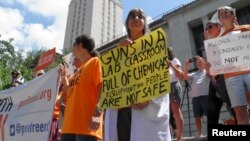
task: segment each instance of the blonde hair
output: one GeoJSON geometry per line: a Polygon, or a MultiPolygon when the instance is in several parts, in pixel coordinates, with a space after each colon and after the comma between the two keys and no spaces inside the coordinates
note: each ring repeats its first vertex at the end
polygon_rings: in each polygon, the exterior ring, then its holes
{"type": "Polygon", "coordinates": [[[227,11],[234,15],[236,18],[236,10],[234,8],[227,6],[223,6],[219,7],[217,11],[218,13],[218,18],[220,18],[220,12],[223,11],[227,11]]]}

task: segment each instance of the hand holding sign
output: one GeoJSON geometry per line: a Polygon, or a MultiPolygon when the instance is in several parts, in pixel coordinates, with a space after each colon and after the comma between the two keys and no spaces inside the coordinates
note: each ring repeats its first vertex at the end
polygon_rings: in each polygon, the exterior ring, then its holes
{"type": "Polygon", "coordinates": [[[132,105],[136,108],[141,109],[147,106],[148,102],[147,101],[165,94],[169,93],[170,89],[169,73],[168,68],[169,67],[167,63],[168,59],[168,52],[166,46],[166,36],[164,30],[158,29],[132,42],[128,40],[124,40],[123,45],[128,45],[125,47],[118,47],[111,50],[100,57],[100,61],[102,65],[103,77],[103,89],[100,102],[100,106],[103,108],[117,108],[126,107],[132,105]]]}
{"type": "Polygon", "coordinates": [[[51,49],[47,51],[43,54],[40,56],[37,66],[35,68],[35,72],[39,71],[40,70],[44,69],[53,63],[56,55],[56,48],[52,48],[54,49],[51,49]]]}
{"type": "Polygon", "coordinates": [[[130,44],[134,43],[133,42],[131,39],[127,38],[123,40],[121,40],[118,44],[118,46],[126,47],[127,46],[130,44]]]}
{"type": "Polygon", "coordinates": [[[134,109],[139,110],[141,110],[148,106],[149,102],[150,101],[148,101],[141,103],[132,105],[131,107],[134,109]]]}
{"type": "Polygon", "coordinates": [[[236,72],[250,70],[250,46],[249,42],[250,38],[250,32],[244,32],[239,34],[221,37],[213,39],[207,40],[204,42],[205,44],[206,53],[208,60],[211,64],[211,68],[210,70],[212,75],[222,74],[236,72]]]}

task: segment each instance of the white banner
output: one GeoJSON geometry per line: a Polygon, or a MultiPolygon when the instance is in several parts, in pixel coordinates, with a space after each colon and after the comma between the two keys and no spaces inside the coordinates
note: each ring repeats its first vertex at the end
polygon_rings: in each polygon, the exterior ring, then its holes
{"type": "Polygon", "coordinates": [[[0,92],[0,141],[48,141],[51,126],[52,118],[53,111],[57,93],[58,93],[58,86],[59,82],[57,70],[54,69],[41,76],[18,87],[12,88],[8,90],[0,92]]]}
{"type": "Polygon", "coordinates": [[[208,40],[204,41],[205,45],[206,53],[208,61],[209,62],[211,63],[211,68],[210,70],[212,75],[222,74],[241,71],[248,70],[250,70],[250,32],[245,32],[237,34],[228,36],[226,36],[208,40]]]}

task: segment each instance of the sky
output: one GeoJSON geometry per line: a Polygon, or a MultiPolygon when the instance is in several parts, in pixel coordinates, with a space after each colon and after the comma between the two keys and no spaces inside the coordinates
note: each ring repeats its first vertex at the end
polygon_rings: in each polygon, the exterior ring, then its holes
{"type": "Polygon", "coordinates": [[[143,9],[146,15],[147,16],[154,19],[159,17],[160,16],[164,13],[168,12],[168,11],[173,9],[184,4],[186,4],[194,0],[121,0],[123,1],[124,11],[123,15],[124,21],[129,11],[134,8],[139,8],[143,9]]]}
{"type": "MultiPolygon", "coordinates": [[[[25,51],[37,50],[41,48],[48,49],[55,47],[57,48],[57,52],[60,52],[63,47],[64,38],[68,9],[68,7],[70,0],[0,0],[0,39],[5,39],[14,38],[13,44],[17,49],[21,49],[25,51]]],[[[129,11],[133,8],[142,8],[146,14],[148,19],[151,21],[156,17],[166,12],[183,4],[189,3],[194,0],[122,0],[124,9],[123,14],[123,21],[124,21],[129,11]]]]}

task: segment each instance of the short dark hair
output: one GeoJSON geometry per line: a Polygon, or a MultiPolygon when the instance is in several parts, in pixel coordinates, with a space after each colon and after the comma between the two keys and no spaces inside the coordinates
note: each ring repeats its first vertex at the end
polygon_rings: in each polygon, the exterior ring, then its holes
{"type": "Polygon", "coordinates": [[[95,48],[95,43],[93,38],[87,35],[82,35],[78,36],[75,40],[75,41],[73,45],[78,45],[82,44],[82,47],[86,49],[91,55],[91,56],[95,57],[93,56],[97,56],[97,52],[93,49],[95,48]]]}
{"type": "Polygon", "coordinates": [[[128,27],[128,23],[130,18],[135,12],[139,12],[142,16],[142,17],[144,20],[144,28],[142,32],[144,33],[142,34],[145,34],[149,32],[148,24],[147,21],[146,16],[143,10],[138,8],[137,8],[130,10],[130,11],[126,19],[125,23],[126,29],[128,36],[129,37],[131,37],[131,35],[130,31],[128,27]]]}

